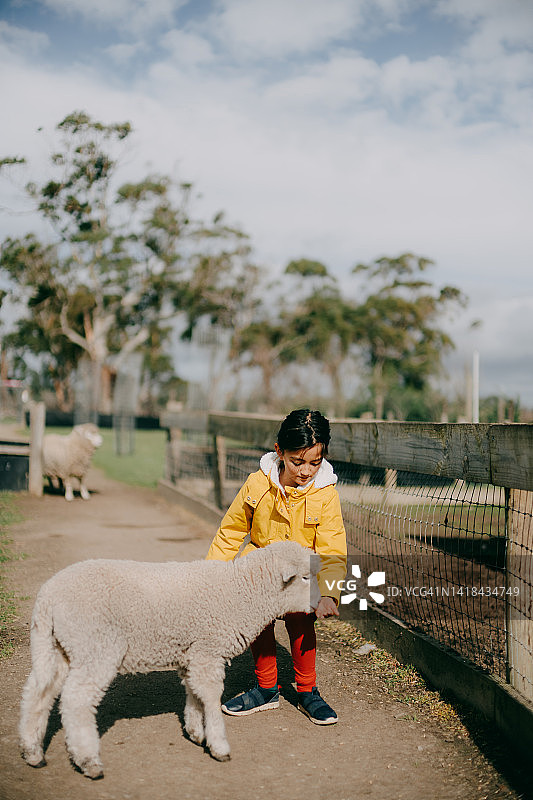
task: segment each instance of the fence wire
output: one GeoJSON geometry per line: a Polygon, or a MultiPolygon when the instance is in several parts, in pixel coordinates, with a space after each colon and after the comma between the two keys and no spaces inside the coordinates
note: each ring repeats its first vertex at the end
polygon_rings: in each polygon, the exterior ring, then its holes
{"type": "MultiPolygon", "coordinates": [[[[354,608],[362,601],[390,613],[412,629],[423,633],[480,667],[505,680],[510,681],[510,648],[522,649],[521,657],[513,660],[514,684],[530,697],[533,689],[533,660],[531,628],[533,565],[533,511],[530,493],[512,509],[509,504],[509,491],[493,485],[469,483],[392,470],[378,469],[346,462],[332,462],[339,479],[338,485],[347,535],[349,556],[347,580],[353,577],[358,586],[354,608]],[[384,573],[383,584],[371,593],[367,578],[378,571],[384,573]]],[[[186,481],[196,493],[212,498],[213,453],[211,439],[194,434],[181,439],[171,466],[173,480],[186,481]]],[[[263,451],[243,445],[227,447],[225,473],[227,506],[250,473],[258,469],[263,451]]]]}
{"type": "Polygon", "coordinates": [[[351,561],[359,565],[363,578],[375,571],[385,571],[382,608],[400,619],[413,629],[423,632],[477,664],[504,678],[506,674],[506,617],[509,599],[505,570],[506,549],[505,526],[505,492],[498,487],[454,482],[434,481],[427,476],[384,470],[370,470],[347,465],[339,469],[342,479],[339,485],[351,561]]]}

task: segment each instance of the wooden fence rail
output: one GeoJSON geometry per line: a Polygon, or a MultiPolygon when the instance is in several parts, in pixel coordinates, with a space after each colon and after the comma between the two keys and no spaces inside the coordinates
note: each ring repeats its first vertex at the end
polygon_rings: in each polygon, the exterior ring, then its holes
{"type": "MultiPolygon", "coordinates": [[[[520,606],[507,615],[507,680],[523,696],[533,702],[533,625],[532,618],[533,550],[533,424],[441,424],[365,421],[349,419],[331,420],[331,442],[328,456],[329,460],[385,469],[385,488],[395,487],[397,470],[477,484],[487,484],[505,488],[506,573],[520,589],[520,606]]],[[[223,508],[227,439],[264,450],[272,450],[282,417],[224,412],[214,412],[209,414],[166,414],[161,421],[166,428],[206,433],[210,437],[213,449],[213,473],[214,495],[217,506],[223,508]]]]}
{"type": "MultiPolygon", "coordinates": [[[[533,424],[441,424],[398,422],[381,422],[337,419],[331,422],[331,442],[329,453],[330,459],[377,467],[387,468],[524,490],[533,491],[533,424]]],[[[208,431],[214,435],[227,437],[246,442],[260,448],[271,449],[282,418],[276,416],[246,415],[225,412],[208,414],[208,431]]]]}

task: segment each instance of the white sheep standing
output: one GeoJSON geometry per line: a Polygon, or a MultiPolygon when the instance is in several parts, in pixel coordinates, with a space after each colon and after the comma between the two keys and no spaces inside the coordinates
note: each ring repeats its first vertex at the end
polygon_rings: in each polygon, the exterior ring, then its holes
{"type": "Polygon", "coordinates": [[[79,480],[81,497],[85,500],[89,499],[90,495],[85,483],[85,479],[88,472],[94,451],[102,444],[103,440],[97,426],[91,423],[76,425],[68,435],[46,434],[43,438],[43,448],[42,452],[44,476],[48,477],[55,488],[59,486],[59,479],[63,482],[65,490],[65,497],[66,501],[72,501],[74,496],[72,482],[74,477],[79,480]]]}
{"type": "Polygon", "coordinates": [[[272,620],[291,612],[310,612],[318,605],[320,594],[316,577],[321,561],[319,556],[295,542],[276,542],[232,562],[210,561],[151,563],[117,560],[94,560],[76,563],[57,573],[42,586],[36,599],[31,628],[32,669],[22,693],[20,729],[22,755],[30,766],[44,766],[43,744],[49,713],[56,697],[61,694],[61,714],[69,756],[86,776],[95,779],[103,776],[95,710],[117,673],[143,672],[174,665],[186,686],[185,729],[192,742],[206,744],[213,758],[222,761],[231,758],[220,703],[227,661],[243,652],[272,620]]]}

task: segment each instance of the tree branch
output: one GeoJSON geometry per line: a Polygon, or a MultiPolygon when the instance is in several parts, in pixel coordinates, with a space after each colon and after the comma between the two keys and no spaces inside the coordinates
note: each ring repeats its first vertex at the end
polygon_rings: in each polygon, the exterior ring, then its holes
{"type": "Polygon", "coordinates": [[[68,325],[67,316],[66,303],[62,308],[60,314],[60,323],[62,332],[72,343],[77,345],[90,354],[91,352],[91,347],[84,337],[79,334],[68,325]]]}
{"type": "Polygon", "coordinates": [[[134,352],[138,347],[146,341],[149,335],[149,330],[147,326],[139,330],[133,337],[129,339],[114,359],[114,363],[116,367],[120,366],[127,356],[134,352]]]}

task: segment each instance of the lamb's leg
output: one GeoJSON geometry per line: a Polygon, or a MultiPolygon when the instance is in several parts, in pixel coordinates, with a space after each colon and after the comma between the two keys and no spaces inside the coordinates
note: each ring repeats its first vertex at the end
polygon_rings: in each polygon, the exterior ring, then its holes
{"type": "Polygon", "coordinates": [[[191,658],[191,663],[187,671],[186,681],[190,689],[203,705],[204,711],[205,740],[212,756],[219,761],[230,760],[230,748],[227,740],[224,721],[220,703],[223,688],[225,665],[223,661],[218,663],[209,658],[199,656],[191,658]]]}
{"type": "Polygon", "coordinates": [[[89,500],[90,498],[90,494],[86,486],[85,481],[85,477],[81,477],[80,479],[79,477],[80,490],[80,494],[82,499],[85,500],[89,500]]]}
{"type": "Polygon", "coordinates": [[[204,730],[203,705],[192,691],[185,680],[186,698],[186,703],[184,713],[185,725],[185,729],[191,740],[196,743],[202,745],[205,739],[204,730]]]}
{"type": "Polygon", "coordinates": [[[70,501],[72,501],[74,498],[73,488],[72,484],[72,480],[70,477],[65,479],[64,483],[65,489],[65,500],[70,501]]]}
{"type": "Polygon", "coordinates": [[[65,732],[66,746],[72,760],[86,776],[95,779],[103,777],[103,766],[100,759],[99,744],[99,737],[96,722],[96,710],[106,690],[117,671],[115,666],[88,664],[82,667],[71,668],[61,695],[61,716],[65,732]]]}
{"type": "Polygon", "coordinates": [[[56,698],[60,692],[68,672],[68,665],[60,650],[55,650],[53,661],[49,666],[51,672],[43,681],[43,677],[38,675],[38,669],[32,669],[24,687],[22,697],[19,730],[23,758],[33,767],[41,767],[46,765],[43,752],[43,741],[46,731],[50,711],[56,698]]]}

